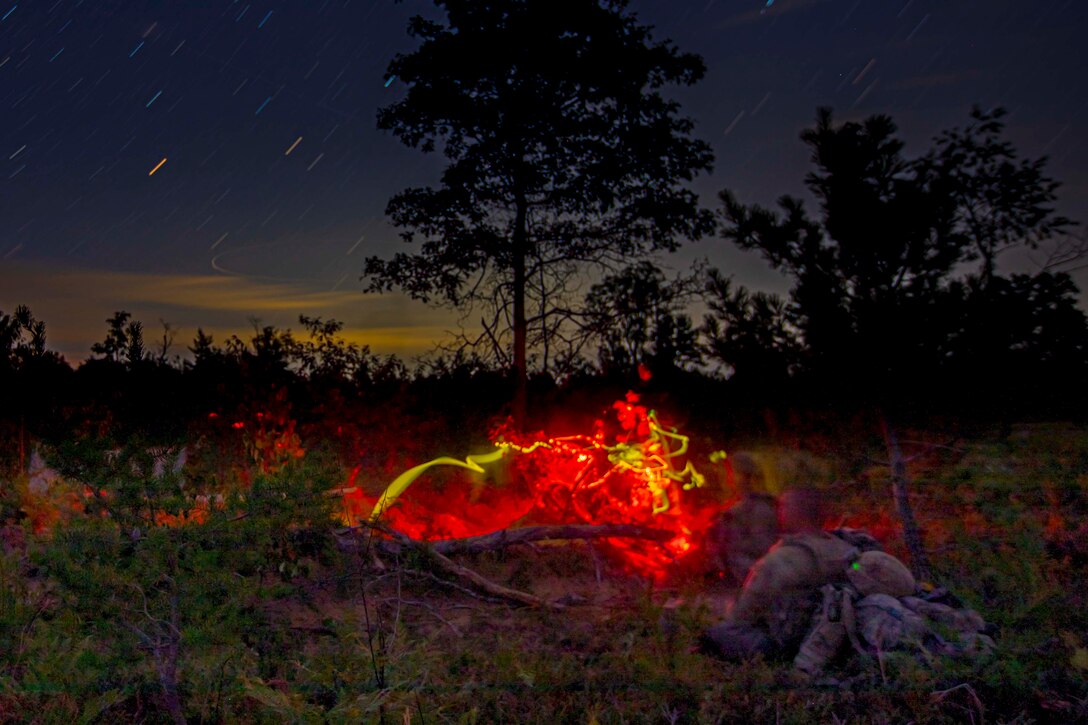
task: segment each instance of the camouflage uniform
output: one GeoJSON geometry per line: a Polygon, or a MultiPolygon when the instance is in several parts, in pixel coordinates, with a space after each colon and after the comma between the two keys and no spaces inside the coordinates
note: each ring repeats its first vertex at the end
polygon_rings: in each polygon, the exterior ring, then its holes
{"type": "MultiPolygon", "coordinates": [[[[855,601],[864,595],[864,601],[886,599],[896,601],[894,597],[913,594],[916,586],[913,576],[901,562],[882,551],[870,550],[861,554],[844,568],[845,584],[826,584],[822,589],[823,604],[813,615],[808,633],[801,644],[793,664],[800,672],[812,676],[820,672],[826,664],[834,658],[843,647],[844,642],[849,639],[854,648],[861,651],[862,647],[857,637],[859,625],[864,629],[869,620],[863,623],[858,620],[867,610],[857,611],[855,601]]],[[[902,628],[903,618],[891,620],[898,633],[902,628]]],[[[889,625],[875,618],[871,621],[881,627],[889,625]]]]}
{"type": "Polygon", "coordinates": [[[716,570],[728,573],[738,583],[744,581],[752,565],[770,549],[779,537],[776,501],[771,495],[752,493],[746,495],[738,502],[720,515],[707,532],[706,549],[710,558],[710,563],[716,570]]]}
{"type": "Polygon", "coordinates": [[[839,652],[847,638],[852,634],[856,625],[854,619],[853,600],[846,588],[828,584],[821,588],[822,602],[812,618],[811,627],[801,644],[793,662],[795,668],[805,674],[815,675],[839,652]]]}
{"type": "Polygon", "coordinates": [[[704,650],[731,659],[742,659],[757,654],[770,655],[794,651],[809,630],[813,610],[819,600],[821,586],[826,583],[845,583],[847,566],[862,554],[857,547],[828,532],[810,532],[785,537],[753,565],[744,582],[744,586],[732,608],[728,620],[706,631],[702,639],[704,650]]]}
{"type": "Polygon", "coordinates": [[[705,651],[729,659],[743,659],[759,654],[767,656],[795,653],[793,664],[799,672],[814,677],[849,644],[855,651],[871,653],[912,645],[943,654],[984,654],[993,650],[993,641],[986,633],[986,625],[977,613],[934,601],[935,595],[918,596],[913,576],[901,562],[876,548],[875,540],[861,532],[849,531],[809,533],[786,537],[754,565],[727,621],[708,629],[701,640],[705,651]]]}
{"type": "Polygon", "coordinates": [[[864,553],[848,572],[849,584],[842,586],[827,585],[823,588],[824,604],[814,615],[811,628],[794,660],[795,668],[810,676],[818,674],[842,649],[847,638],[858,652],[877,654],[893,649],[914,648],[944,655],[986,656],[993,652],[996,644],[987,633],[991,630],[978,613],[970,609],[953,607],[933,600],[941,596],[940,592],[916,597],[913,577],[899,561],[882,552],[864,553]]]}
{"type": "Polygon", "coordinates": [[[857,547],[827,532],[814,532],[785,537],[753,566],[730,613],[731,619],[763,628],[781,648],[795,647],[807,630],[811,612],[818,600],[821,585],[845,583],[847,569],[861,554],[857,547]]]}
{"type": "Polygon", "coordinates": [[[957,608],[923,598],[911,596],[896,598],[884,595],[871,595],[859,600],[856,605],[859,634],[872,650],[879,652],[895,648],[910,647],[921,648],[939,655],[958,656],[989,656],[997,646],[991,637],[992,629],[976,611],[965,608],[957,608]]]}

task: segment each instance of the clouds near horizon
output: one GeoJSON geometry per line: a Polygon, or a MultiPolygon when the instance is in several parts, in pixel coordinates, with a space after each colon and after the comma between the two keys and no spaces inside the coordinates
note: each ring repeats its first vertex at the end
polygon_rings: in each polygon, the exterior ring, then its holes
{"type": "Polygon", "coordinates": [[[48,346],[74,362],[87,358],[92,344],[105,336],[107,317],[122,309],[144,323],[147,340],[162,336],[162,322],[178,332],[175,352],[181,352],[200,328],[222,341],[235,333],[244,338],[254,324],[299,329],[298,315],[336,319],[344,323],[343,338],[369,346],[376,352],[409,356],[428,352],[455,326],[456,318],[450,311],[431,308],[398,294],[377,294],[348,289],[316,290],[297,283],[260,281],[236,276],[129,272],[72,267],[59,269],[53,264],[9,261],[0,267],[0,311],[11,312],[18,305],[27,305],[47,326],[48,346]]]}

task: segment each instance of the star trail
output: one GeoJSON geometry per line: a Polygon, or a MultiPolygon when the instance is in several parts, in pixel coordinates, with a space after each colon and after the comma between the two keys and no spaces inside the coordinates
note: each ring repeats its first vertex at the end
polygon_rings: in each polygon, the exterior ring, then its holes
{"type": "MultiPolygon", "coordinates": [[[[448,315],[396,297],[363,295],[358,278],[365,255],[397,252],[399,238],[383,217],[388,197],[408,186],[435,184],[443,159],[408,149],[375,127],[375,111],[406,92],[387,69],[393,55],[416,47],[404,29],[412,14],[440,17],[431,2],[379,0],[144,2],[57,0],[0,7],[0,311],[25,303],[49,324],[50,344],[78,361],[104,333],[106,317],[123,308],[152,325],[161,318],[190,337],[198,325],[222,335],[247,329],[253,316],[270,325],[297,326],[297,314],[336,316],[361,341],[380,338],[390,351],[419,351],[448,324],[448,315]]],[[[898,123],[909,153],[922,153],[937,132],[965,122],[972,104],[1008,107],[1008,137],[1026,157],[1050,156],[1049,173],[1062,182],[1060,208],[1067,216],[1088,221],[1088,96],[1083,78],[1088,8],[1071,0],[966,0],[957,4],[935,0],[650,0],[629,4],[641,22],[655,26],[655,36],[703,56],[709,69],[703,82],[674,94],[716,153],[715,171],[693,185],[711,208],[718,189],[729,188],[745,201],[770,204],[783,193],[801,193],[809,156],[797,137],[821,105],[832,106],[841,121],[886,112],[898,123]]],[[[785,283],[758,258],[705,239],[666,261],[678,268],[701,256],[755,288],[782,292],[785,283]]],[[[1083,269],[1075,276],[1082,289],[1088,285],[1083,269]]]]}

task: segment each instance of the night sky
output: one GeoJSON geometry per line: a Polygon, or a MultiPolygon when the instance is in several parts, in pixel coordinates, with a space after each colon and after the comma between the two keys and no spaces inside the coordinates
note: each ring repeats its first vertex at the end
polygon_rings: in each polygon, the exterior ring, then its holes
{"type": "MultiPolygon", "coordinates": [[[[396,295],[363,295],[358,279],[365,255],[387,255],[402,245],[382,214],[389,196],[408,186],[436,183],[443,157],[413,151],[374,127],[376,109],[402,96],[403,87],[383,74],[392,56],[416,47],[404,30],[410,15],[436,13],[432,3],[419,0],[171,0],[0,0],[0,311],[26,303],[47,325],[49,345],[76,363],[105,335],[107,316],[123,308],[144,322],[148,339],[161,333],[161,319],[179,330],[177,353],[201,325],[219,341],[250,328],[250,319],[298,330],[299,313],[343,320],[348,337],[380,351],[411,355],[429,348],[455,318],[396,295]]],[[[732,188],[743,201],[770,204],[782,193],[800,193],[809,157],[797,134],[812,122],[817,105],[832,105],[839,121],[887,112],[898,122],[910,156],[922,153],[939,130],[966,123],[971,105],[1008,107],[1008,137],[1026,157],[1050,156],[1049,174],[1063,182],[1059,210],[1088,222],[1088,97],[1085,86],[1088,4],[1069,0],[649,0],[630,3],[640,20],[684,50],[701,54],[710,69],[700,85],[674,93],[716,154],[715,171],[695,184],[708,206],[722,187],[732,188]]],[[[665,261],[675,269],[703,256],[752,287],[782,292],[788,286],[755,255],[739,253],[720,240],[704,240],[665,261]]],[[[1088,288],[1088,270],[1079,270],[1076,281],[1088,288]]]]}

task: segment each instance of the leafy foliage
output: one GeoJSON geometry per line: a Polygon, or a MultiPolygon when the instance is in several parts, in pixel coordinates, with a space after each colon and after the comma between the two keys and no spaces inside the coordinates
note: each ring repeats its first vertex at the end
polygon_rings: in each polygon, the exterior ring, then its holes
{"type": "Polygon", "coordinates": [[[642,261],[608,276],[591,288],[586,298],[586,315],[591,328],[600,342],[598,354],[604,372],[617,371],[632,373],[641,365],[659,375],[673,368],[697,364],[701,361],[694,329],[690,319],[683,311],[685,303],[697,292],[698,275],[681,276],[669,281],[660,269],[648,261],[642,261]]]}
{"type": "Polygon", "coordinates": [[[1053,206],[1059,183],[1044,174],[1046,158],[1022,159],[1011,143],[1003,138],[1005,109],[999,108],[986,112],[975,106],[971,113],[971,121],[966,127],[949,129],[937,137],[934,148],[919,162],[925,173],[934,175],[940,187],[950,194],[955,204],[954,228],[963,237],[966,248],[962,253],[965,261],[981,261],[979,276],[984,287],[994,277],[997,258],[1001,253],[1018,246],[1026,246],[1032,249],[1074,225],[1073,221],[1055,213],[1053,206]]]}
{"type": "MultiPolygon", "coordinates": [[[[985,433],[947,445],[927,446],[925,432],[904,433],[914,479],[925,493],[918,510],[940,579],[1000,627],[998,657],[988,662],[922,662],[908,653],[889,653],[882,662],[853,659],[834,668],[840,687],[815,687],[794,681],[779,662],[721,664],[693,651],[694,638],[721,613],[701,582],[662,592],[606,568],[588,547],[551,547],[477,556],[463,563],[491,578],[556,596],[583,593],[593,604],[563,612],[513,610],[472,597],[415,561],[384,557],[380,569],[366,550],[337,553],[328,548],[328,499],[320,494],[344,473],[332,454],[304,439],[306,452],[266,472],[249,458],[257,448],[214,447],[230,466],[252,465],[250,486],[232,491],[213,486],[218,465],[209,455],[192,455],[181,471],[156,463],[144,442],[81,438],[55,450],[54,463],[98,493],[79,494],[85,505],[49,538],[7,536],[0,566],[0,704],[16,720],[90,719],[163,721],[168,715],[165,680],[173,670],[180,713],[189,721],[407,720],[428,722],[561,721],[633,722],[808,721],[814,716],[860,721],[958,722],[968,718],[1075,721],[1083,715],[1086,596],[1080,572],[1088,558],[1080,538],[1088,508],[1084,471],[1088,454],[1084,429],[1068,426],[1022,426],[1006,437],[985,433]],[[200,491],[212,493],[201,523],[191,514],[200,491]]],[[[888,537],[887,469],[866,463],[868,440],[844,424],[835,429],[834,442],[850,445],[818,460],[826,475],[807,464],[793,477],[826,489],[847,521],[888,537]]],[[[781,469],[796,452],[766,446],[764,458],[781,469]]]]}
{"type": "MultiPolygon", "coordinates": [[[[906,158],[894,124],[886,115],[835,125],[829,109],[820,109],[815,127],[801,133],[816,168],[804,181],[819,203],[819,219],[811,219],[802,201],[787,195],[780,200],[781,213],[740,203],[730,191],[721,191],[723,235],[744,249],[759,250],[770,263],[794,279],[788,318],[803,344],[800,368],[818,384],[835,386],[837,392],[876,398],[897,389],[910,396],[939,380],[947,391],[949,366],[972,369],[983,361],[971,351],[984,338],[997,347],[1027,350],[1026,357],[1044,358],[1066,338],[1077,340],[1066,348],[1082,349],[1088,331],[1064,276],[1047,273],[1003,279],[995,274],[997,254],[1018,245],[1033,248],[1072,225],[1051,208],[1059,184],[1043,174],[1045,159],[1022,161],[1009,143],[1001,139],[1003,111],[972,113],[973,124],[941,134],[930,153],[913,160],[906,158]],[[1002,318],[1048,320],[1032,328],[1003,324],[1002,318]],[[981,260],[979,274],[958,279],[962,264],[981,260]],[[994,335],[1000,323],[1006,333],[994,335]]],[[[985,362],[1003,377],[1038,376],[1042,370],[1017,368],[1007,356],[985,362]]],[[[770,335],[788,331],[764,304],[770,335]]],[[[725,309],[717,317],[736,316],[736,310],[725,309]]]]}
{"type": "Polygon", "coordinates": [[[379,111],[378,126],[428,153],[440,146],[449,160],[439,188],[410,188],[391,198],[387,211],[407,242],[423,239],[418,252],[366,260],[366,275],[372,290],[402,289],[421,300],[445,302],[466,310],[483,305],[482,335],[465,341],[478,345],[525,380],[528,348],[542,349],[541,365],[547,370],[554,356],[568,353],[562,331],[572,319],[570,306],[582,267],[610,267],[650,249],[675,249],[681,239],[697,237],[713,228],[709,213],[698,209],[696,194],[681,185],[711,165],[710,146],[691,137],[693,122],[678,115],[679,104],[662,96],[664,86],[698,82],[705,70],[702,60],[667,43],[651,41],[650,31],[625,12],[626,2],[589,0],[560,4],[539,0],[508,0],[483,4],[461,0],[437,1],[447,14],[446,23],[413,18],[408,31],[423,42],[416,51],[393,59],[387,72],[409,87],[405,98],[379,111]]]}
{"type": "Polygon", "coordinates": [[[39,553],[38,564],[54,583],[59,605],[80,619],[71,626],[79,637],[87,636],[105,646],[104,634],[109,633],[108,648],[99,650],[97,668],[126,675],[116,684],[119,694],[150,686],[161,709],[182,722],[187,701],[199,695],[190,689],[202,679],[191,674],[192,668],[261,656],[238,646],[260,627],[263,617],[255,606],[267,576],[287,580],[305,571],[306,560],[294,543],[301,522],[329,520],[329,502],[322,492],[333,483],[322,474],[293,465],[257,476],[247,490],[215,495],[198,495],[170,459],[164,467],[140,441],[130,441],[117,450],[107,441],[81,440],[59,451],[57,461],[69,478],[87,483],[85,512],[53,531],[52,538],[39,553]]]}
{"type": "Polygon", "coordinates": [[[801,350],[787,312],[785,302],[778,296],[760,292],[752,293],[715,270],[709,271],[706,284],[707,302],[710,312],[706,315],[701,329],[709,356],[731,368],[732,379],[756,391],[764,391],[771,386],[784,384],[797,367],[801,350]]]}

